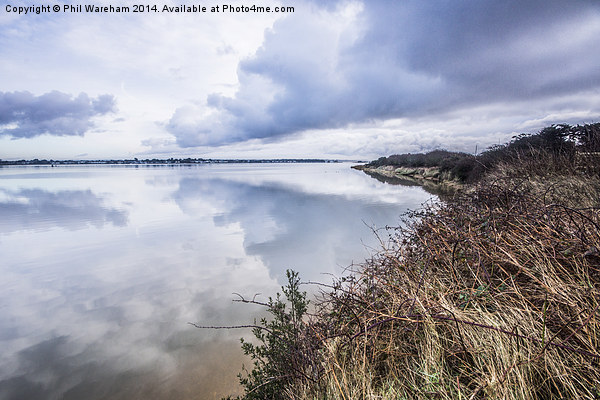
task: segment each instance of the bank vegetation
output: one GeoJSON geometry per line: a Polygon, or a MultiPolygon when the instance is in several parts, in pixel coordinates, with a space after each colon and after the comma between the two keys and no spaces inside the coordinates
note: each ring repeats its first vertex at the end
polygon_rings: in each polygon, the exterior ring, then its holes
{"type": "Polygon", "coordinates": [[[425,184],[432,183],[446,184],[451,183],[473,183],[482,179],[486,174],[502,164],[511,164],[514,160],[534,157],[541,151],[569,158],[580,165],[597,164],[600,159],[594,156],[600,152],[600,123],[571,126],[567,124],[553,125],[545,128],[534,134],[523,134],[516,136],[508,143],[494,146],[476,155],[466,153],[443,150],[436,150],[426,153],[413,154],[409,153],[392,155],[387,157],[382,157],[367,164],[354,167],[371,174],[404,179],[413,179],[425,184]]]}
{"type": "Polygon", "coordinates": [[[378,231],[382,249],[360,265],[350,266],[346,275],[329,284],[319,284],[322,293],[309,308],[297,274],[290,272],[283,293],[263,304],[273,317],[254,324],[255,342],[244,342],[243,348],[255,364],[239,374],[248,399],[600,399],[600,164],[594,157],[600,149],[600,125],[555,125],[532,135],[521,135],[506,145],[493,148],[477,156],[438,152],[421,157],[395,156],[374,162],[389,165],[390,159],[404,167],[440,167],[451,171],[467,184],[452,197],[406,214],[401,225],[378,231]]]}

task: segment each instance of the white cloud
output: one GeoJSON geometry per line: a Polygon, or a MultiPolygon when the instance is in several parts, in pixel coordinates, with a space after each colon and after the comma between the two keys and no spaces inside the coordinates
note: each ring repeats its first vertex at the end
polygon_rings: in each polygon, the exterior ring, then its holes
{"type": "MultiPolygon", "coordinates": [[[[55,90],[68,94],[86,93],[92,98],[105,93],[114,96],[119,109],[114,118],[95,118],[96,127],[83,137],[48,138],[44,135],[24,142],[0,138],[4,158],[71,158],[84,153],[93,158],[157,154],[164,156],[278,156],[283,157],[343,155],[360,158],[390,151],[433,147],[470,148],[477,143],[491,143],[520,129],[529,130],[554,121],[580,123],[600,118],[600,77],[596,39],[600,31],[600,7],[596,1],[543,0],[498,2],[477,0],[441,4],[416,1],[338,1],[325,3],[307,0],[294,2],[294,14],[54,14],[25,18],[4,16],[0,21],[0,70],[5,92],[29,91],[36,97],[55,90]],[[401,128],[390,128],[385,122],[402,120],[401,128]]],[[[4,123],[4,129],[15,129],[14,123],[4,123]]],[[[75,131],[84,132],[85,123],[75,131]]]]}
{"type": "Polygon", "coordinates": [[[262,41],[265,29],[271,26],[277,15],[230,16],[215,14],[78,14],[54,14],[5,18],[0,23],[0,57],[4,60],[0,67],[0,74],[3,78],[3,91],[27,91],[37,96],[56,90],[68,94],[86,93],[92,97],[107,93],[114,96],[119,107],[120,124],[106,119],[99,128],[107,131],[102,144],[90,137],[84,142],[67,138],[57,142],[42,136],[28,141],[27,145],[0,137],[0,146],[3,150],[2,158],[73,158],[76,154],[87,153],[90,158],[124,157],[143,151],[142,141],[150,137],[172,137],[157,122],[167,121],[175,109],[186,104],[198,104],[198,98],[204,100],[208,94],[216,91],[233,94],[237,85],[236,68],[240,58],[254,53],[262,41]]]}
{"type": "MultiPolygon", "coordinates": [[[[278,20],[256,53],[239,64],[239,90],[233,95],[211,94],[206,104],[215,110],[204,116],[199,109],[180,108],[173,115],[167,127],[182,147],[212,146],[257,139],[284,137],[300,132],[317,132],[304,135],[306,148],[311,147],[309,140],[319,140],[321,130],[346,129],[357,123],[377,126],[377,121],[401,118],[407,121],[407,126],[422,124],[423,118],[441,125],[432,131],[412,131],[414,147],[403,140],[404,147],[428,148],[434,146],[456,148],[465,147],[461,131],[472,131],[469,126],[457,126],[458,117],[444,121],[450,115],[488,107],[488,119],[481,119],[478,134],[483,142],[489,142],[486,135],[501,131],[508,133],[524,123],[515,116],[512,124],[492,125],[493,113],[510,108],[510,102],[518,103],[524,108],[514,111],[526,119],[539,119],[540,115],[599,116],[600,109],[597,105],[584,112],[575,113],[557,105],[558,100],[590,95],[598,101],[598,94],[589,91],[600,86],[597,54],[591,51],[600,32],[600,13],[597,5],[589,2],[573,2],[566,9],[563,2],[513,3],[512,8],[489,1],[467,1],[459,5],[452,3],[444,5],[415,2],[390,3],[383,1],[363,3],[341,1],[327,8],[307,7],[303,13],[278,20]],[[444,131],[448,137],[438,137],[434,131],[444,131]],[[447,121],[459,131],[449,131],[447,121]]],[[[384,143],[371,143],[370,147],[388,148],[384,143]]],[[[356,143],[361,142],[361,134],[351,137],[356,143]]]]}

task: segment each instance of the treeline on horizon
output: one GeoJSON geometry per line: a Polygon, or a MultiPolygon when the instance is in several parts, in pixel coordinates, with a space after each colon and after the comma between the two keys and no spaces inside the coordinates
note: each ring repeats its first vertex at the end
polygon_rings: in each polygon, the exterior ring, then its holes
{"type": "Polygon", "coordinates": [[[508,163],[517,158],[532,156],[540,152],[544,152],[569,158],[574,159],[578,153],[591,153],[600,152],[600,123],[578,125],[559,124],[546,127],[534,134],[523,133],[514,137],[509,143],[492,146],[478,155],[474,155],[462,152],[455,152],[444,150],[436,150],[425,153],[410,154],[412,153],[398,154],[380,158],[366,165],[376,167],[388,165],[413,168],[432,167],[440,168],[442,172],[449,171],[454,178],[462,182],[474,182],[478,180],[488,171],[493,169],[501,163],[508,163]]]}
{"type": "Polygon", "coordinates": [[[149,165],[162,164],[202,164],[219,163],[223,164],[236,163],[336,163],[341,161],[330,159],[289,159],[285,158],[275,159],[213,159],[193,158],[143,159],[139,160],[138,158],[130,159],[85,160],[51,160],[43,159],[41,160],[36,158],[31,160],[22,159],[22,160],[0,160],[0,166],[5,165],[86,165],[90,164],[95,165],[130,165],[145,164],[149,165]]]}

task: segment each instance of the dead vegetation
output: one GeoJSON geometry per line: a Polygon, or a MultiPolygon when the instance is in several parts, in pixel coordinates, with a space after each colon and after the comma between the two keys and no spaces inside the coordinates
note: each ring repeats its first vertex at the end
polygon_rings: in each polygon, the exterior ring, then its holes
{"type": "Polygon", "coordinates": [[[324,349],[325,381],[317,398],[340,399],[557,399],[600,399],[600,182],[597,176],[580,175],[571,161],[543,154],[538,155],[502,165],[477,184],[446,203],[432,204],[408,215],[403,227],[388,228],[383,249],[324,294],[320,316],[324,349]]]}
{"type": "Polygon", "coordinates": [[[291,289],[298,291],[297,282],[284,289],[292,308],[287,308],[279,299],[268,308],[275,317],[273,322],[263,321],[255,333],[263,347],[250,347],[260,368],[241,376],[248,398],[305,399],[600,399],[600,177],[596,168],[581,168],[581,161],[565,154],[531,150],[525,155],[501,162],[476,183],[443,202],[433,202],[406,215],[403,224],[379,231],[382,249],[362,264],[350,267],[347,274],[330,285],[320,285],[323,289],[310,318],[297,319],[298,299],[305,301],[303,295],[288,296],[291,289]]]}

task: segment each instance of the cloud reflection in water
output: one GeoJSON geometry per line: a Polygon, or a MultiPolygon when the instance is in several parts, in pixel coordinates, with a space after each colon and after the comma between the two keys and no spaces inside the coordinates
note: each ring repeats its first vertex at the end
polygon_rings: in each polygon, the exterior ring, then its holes
{"type": "Polygon", "coordinates": [[[117,226],[125,226],[127,222],[127,212],[104,206],[102,198],[96,195],[90,190],[69,190],[53,192],[40,189],[24,189],[17,191],[2,190],[0,187],[0,234],[19,230],[34,229],[44,229],[59,227],[72,230],[83,229],[90,225],[100,228],[107,223],[117,226]]]}
{"type": "Polygon", "coordinates": [[[285,268],[296,268],[304,279],[324,279],[320,272],[336,272],[353,261],[360,262],[367,253],[360,242],[372,240],[369,225],[395,224],[406,207],[414,208],[430,196],[418,188],[394,188],[352,171],[346,166],[267,166],[194,168],[86,169],[86,180],[65,177],[51,185],[38,176],[34,181],[20,180],[18,189],[0,180],[0,252],[3,256],[0,277],[0,399],[217,398],[232,390],[242,359],[237,338],[249,332],[231,331],[199,331],[189,326],[188,322],[218,325],[252,321],[261,309],[232,303],[234,291],[249,296],[261,292],[265,297],[277,291],[285,268]]]}
{"type": "Polygon", "coordinates": [[[376,245],[370,228],[397,224],[401,213],[409,208],[414,208],[431,197],[420,188],[403,188],[404,196],[398,198],[396,202],[384,201],[376,197],[358,196],[353,198],[337,193],[311,193],[277,182],[249,184],[223,179],[184,178],[180,182],[180,186],[173,198],[185,213],[193,215],[195,204],[206,201],[224,211],[216,214],[213,219],[216,227],[239,224],[244,233],[244,247],[247,254],[259,256],[274,277],[281,278],[285,276],[285,269],[290,268],[300,271],[303,278],[320,279],[325,271],[334,273],[354,262],[362,262],[369,252],[362,245],[376,245]]]}

